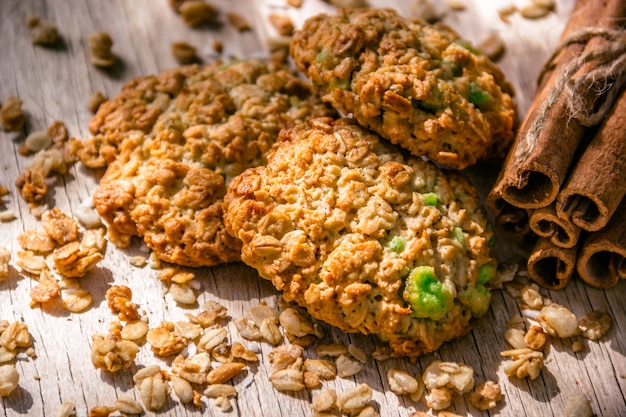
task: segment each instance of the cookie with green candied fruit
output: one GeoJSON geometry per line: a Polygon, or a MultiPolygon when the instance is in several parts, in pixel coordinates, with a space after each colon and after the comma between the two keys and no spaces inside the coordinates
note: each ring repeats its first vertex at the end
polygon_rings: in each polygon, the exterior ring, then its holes
{"type": "Polygon", "coordinates": [[[324,98],[345,115],[352,114],[360,124],[375,131],[385,138],[419,156],[424,156],[449,168],[463,169],[482,160],[497,160],[503,158],[512,141],[517,120],[516,108],[512,98],[513,90],[498,67],[450,28],[441,24],[432,25],[419,20],[406,19],[390,9],[345,9],[339,9],[335,15],[319,14],[308,19],[300,30],[295,32],[290,44],[290,52],[296,65],[312,82],[324,92],[324,98]]]}
{"type": "Polygon", "coordinates": [[[321,100],[308,82],[298,77],[292,67],[258,60],[242,60],[180,67],[129,81],[118,96],[103,104],[89,124],[93,137],[82,141],[81,160],[89,167],[108,167],[93,198],[95,208],[107,224],[110,238],[117,246],[125,247],[133,236],[139,236],[161,260],[191,267],[211,266],[240,260],[240,243],[225,231],[222,218],[222,200],[229,182],[245,169],[265,163],[265,155],[276,139],[280,130],[311,117],[336,115],[335,111],[321,100]]]}
{"type": "Polygon", "coordinates": [[[268,158],[267,165],[246,170],[231,182],[224,200],[224,218],[227,231],[242,241],[242,260],[281,291],[285,300],[295,302],[308,310],[311,315],[345,331],[376,335],[391,347],[395,355],[415,357],[437,349],[442,343],[468,333],[472,319],[484,315],[490,307],[490,283],[495,276],[497,262],[490,255],[491,230],[475,189],[466,178],[456,171],[443,171],[433,163],[406,153],[350,119],[318,118],[282,131],[268,158]]]}

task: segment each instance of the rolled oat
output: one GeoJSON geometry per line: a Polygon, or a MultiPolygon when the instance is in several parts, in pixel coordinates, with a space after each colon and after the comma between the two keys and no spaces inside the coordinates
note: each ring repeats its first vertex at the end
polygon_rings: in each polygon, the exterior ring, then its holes
{"type": "Polygon", "coordinates": [[[187,42],[185,41],[180,41],[172,43],[171,48],[171,52],[174,57],[179,64],[183,65],[187,65],[192,63],[198,61],[198,58],[196,48],[187,42]]]}
{"type": "Polygon", "coordinates": [[[565,307],[555,303],[549,305],[542,308],[540,314],[537,319],[548,334],[557,336],[561,338],[567,338],[580,334],[580,329],[578,325],[578,320],[574,314],[570,310],[565,307]]]}
{"type": "Polygon", "coordinates": [[[33,252],[44,253],[51,252],[58,244],[45,232],[34,230],[31,229],[19,234],[17,240],[22,249],[33,252]]]}
{"type": "Polygon", "coordinates": [[[138,388],[142,403],[147,410],[154,411],[160,410],[164,405],[168,397],[169,388],[166,382],[163,378],[162,372],[158,366],[154,365],[140,370],[134,375],[133,380],[138,388]]]}
{"type": "Polygon", "coordinates": [[[31,41],[34,44],[49,47],[55,46],[59,41],[60,38],[57,26],[52,21],[41,18],[37,16],[28,16],[26,22],[29,28],[31,41]]]}
{"type": "Polygon", "coordinates": [[[342,411],[350,413],[358,412],[368,406],[372,398],[373,393],[371,388],[366,384],[361,384],[338,395],[336,402],[337,407],[342,411]]]}
{"type": "Polygon", "coordinates": [[[441,388],[434,388],[427,392],[425,397],[427,406],[435,410],[442,410],[450,406],[453,398],[452,391],[447,388],[443,387],[441,388]]]}
{"type": "Polygon", "coordinates": [[[97,368],[110,372],[115,372],[130,367],[134,361],[139,348],[135,343],[125,340],[121,340],[116,336],[109,334],[96,334],[92,336],[91,360],[93,365],[97,368]]]}
{"type": "Polygon", "coordinates": [[[32,342],[27,324],[19,321],[16,321],[9,324],[0,335],[0,345],[6,349],[13,351],[20,347],[27,347],[31,346],[32,342]]]}
{"type": "Polygon", "coordinates": [[[584,315],[579,319],[578,324],[582,332],[582,336],[591,340],[597,340],[601,338],[609,331],[612,326],[612,317],[607,312],[601,311],[592,311],[584,315]]]}
{"type": "Polygon", "coordinates": [[[66,402],[61,403],[57,409],[55,410],[54,417],[71,417],[76,415],[75,412],[75,405],[71,402],[66,401],[66,402]]]}
{"type": "Polygon", "coordinates": [[[87,38],[87,45],[89,50],[91,63],[96,67],[109,68],[115,64],[116,58],[112,51],[113,41],[110,35],[107,32],[101,31],[90,34],[87,38]]]}
{"type": "Polygon", "coordinates": [[[311,407],[314,411],[321,412],[329,410],[333,408],[337,399],[337,395],[335,390],[329,389],[324,389],[317,394],[313,399],[311,407]]]}
{"type": "Polygon", "coordinates": [[[528,377],[532,380],[538,377],[544,364],[544,356],[542,352],[527,348],[525,349],[515,349],[501,352],[501,356],[510,356],[512,359],[504,363],[503,372],[509,376],[515,376],[520,379],[528,377]]]}
{"type": "Polygon", "coordinates": [[[229,22],[232,25],[240,32],[251,30],[251,27],[246,18],[240,13],[231,12],[226,15],[229,22]]]}
{"type": "Polygon", "coordinates": [[[0,282],[4,281],[8,276],[9,270],[9,265],[11,258],[11,252],[7,249],[3,247],[0,246],[0,282]]]}
{"type": "Polygon", "coordinates": [[[4,102],[0,110],[0,121],[6,131],[13,132],[18,132],[22,130],[25,122],[25,115],[22,109],[22,100],[15,96],[9,96],[4,102]]]}
{"type": "Polygon", "coordinates": [[[139,315],[136,304],[132,303],[132,291],[129,287],[122,285],[114,285],[107,290],[106,294],[107,304],[112,313],[117,313],[119,319],[125,321],[135,321],[139,319],[139,315]]]}
{"type": "Polygon", "coordinates": [[[270,13],[268,16],[269,21],[276,30],[280,36],[292,36],[294,29],[294,25],[291,17],[285,14],[275,13],[270,13]]]}
{"type": "Polygon", "coordinates": [[[334,379],[337,375],[337,370],[336,365],[331,362],[326,360],[314,359],[305,359],[303,365],[303,369],[306,371],[311,372],[317,375],[324,380],[330,380],[334,379]]]}
{"type": "Polygon", "coordinates": [[[19,375],[16,369],[13,365],[0,365],[0,397],[6,397],[10,395],[17,387],[19,383],[19,375]]]}
{"type": "Polygon", "coordinates": [[[197,343],[198,348],[209,352],[219,345],[227,340],[228,336],[228,330],[224,327],[220,327],[207,328],[197,343]]]}
{"type": "Polygon", "coordinates": [[[182,403],[190,403],[193,399],[193,389],[190,383],[186,380],[175,374],[170,374],[170,380],[172,389],[175,394],[182,403]]]}
{"type": "Polygon", "coordinates": [[[419,388],[419,385],[417,379],[408,374],[408,372],[402,370],[394,369],[390,369],[387,374],[387,377],[390,388],[393,392],[399,395],[412,394],[416,392],[419,388]]]}
{"type": "Polygon", "coordinates": [[[88,101],[87,104],[87,108],[91,113],[95,114],[100,106],[107,101],[108,101],[108,99],[102,92],[98,91],[96,91],[90,96],[88,101]]]}
{"type": "Polygon", "coordinates": [[[589,398],[585,394],[581,393],[577,393],[567,398],[565,406],[563,412],[564,417],[592,417],[594,414],[589,398]]]}
{"type": "Polygon", "coordinates": [[[128,397],[120,397],[116,399],[114,404],[118,411],[124,414],[140,414],[144,412],[143,407],[140,402],[132,398],[128,397]]]}
{"type": "Polygon", "coordinates": [[[49,148],[52,144],[52,138],[48,135],[47,131],[39,131],[31,132],[26,138],[23,143],[25,148],[30,152],[35,153],[49,148]]]}
{"type": "Polygon", "coordinates": [[[499,385],[492,381],[487,381],[476,386],[469,396],[470,403],[476,408],[480,410],[487,410],[495,408],[497,404],[502,398],[501,389],[499,385]]]}
{"type": "Polygon", "coordinates": [[[61,292],[62,303],[62,307],[66,310],[74,313],[78,313],[82,312],[86,310],[91,306],[93,302],[93,298],[92,294],[88,291],[83,289],[68,289],[61,292]]]}
{"type": "Polygon", "coordinates": [[[184,349],[187,344],[187,340],[176,332],[174,324],[170,322],[165,321],[160,323],[157,327],[149,330],[146,337],[148,342],[151,346],[152,351],[159,356],[169,356],[177,354],[184,349]]]}
{"type": "Polygon", "coordinates": [[[237,396],[237,391],[235,387],[231,385],[225,384],[213,384],[208,386],[204,391],[204,395],[210,398],[216,398],[226,396],[237,396]]]}
{"type": "Polygon", "coordinates": [[[113,407],[103,406],[95,406],[97,407],[90,408],[89,411],[88,416],[91,417],[107,417],[111,414],[117,410],[113,407]]]}
{"type": "Polygon", "coordinates": [[[237,375],[245,368],[245,364],[236,362],[231,363],[225,363],[210,371],[207,376],[207,382],[210,384],[222,384],[228,381],[237,375]]]}
{"type": "Polygon", "coordinates": [[[125,340],[133,341],[137,341],[143,338],[147,333],[149,329],[148,323],[142,320],[131,320],[126,323],[123,327],[120,332],[120,337],[125,340]]]}
{"type": "Polygon", "coordinates": [[[280,391],[300,391],[305,388],[304,381],[304,376],[302,371],[298,369],[288,368],[283,369],[279,369],[273,372],[269,377],[269,379],[274,388],[280,391]]]}
{"type": "Polygon", "coordinates": [[[178,8],[178,11],[188,25],[194,27],[209,23],[214,22],[218,14],[218,10],[212,5],[202,0],[189,0],[182,2],[178,8]]]}

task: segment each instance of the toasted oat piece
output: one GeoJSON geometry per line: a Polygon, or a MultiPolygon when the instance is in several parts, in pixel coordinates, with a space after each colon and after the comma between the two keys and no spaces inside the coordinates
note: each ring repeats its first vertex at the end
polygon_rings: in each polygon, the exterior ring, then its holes
{"type": "Polygon", "coordinates": [[[399,150],[349,119],[318,118],[282,131],[264,166],[249,169],[231,182],[224,201],[226,230],[243,241],[242,260],[283,291],[283,297],[306,308],[313,317],[327,322],[345,331],[378,335],[381,340],[388,342],[396,355],[416,356],[436,349],[444,342],[467,333],[471,318],[483,315],[490,306],[489,282],[495,278],[496,262],[489,255],[488,242],[491,236],[484,211],[480,208],[477,191],[456,172],[443,172],[433,164],[420,158],[404,156],[399,150]]]}
{"type": "Polygon", "coordinates": [[[513,130],[517,119],[515,106],[511,98],[513,91],[500,69],[451,29],[441,24],[431,25],[419,20],[404,19],[391,9],[355,9],[343,8],[334,15],[319,14],[308,19],[301,29],[294,33],[290,46],[290,52],[298,68],[326,93],[323,98],[344,114],[353,114],[359,123],[418,156],[425,156],[441,164],[457,169],[463,169],[481,160],[498,159],[504,156],[513,139],[513,130]]]}
{"type": "MultiPolygon", "coordinates": [[[[116,236],[141,236],[161,260],[188,266],[208,266],[239,260],[241,243],[226,233],[222,220],[222,200],[229,182],[246,168],[264,163],[266,151],[270,149],[280,129],[312,116],[335,114],[333,110],[321,102],[307,83],[299,79],[287,67],[272,67],[258,60],[218,63],[201,67],[197,65],[177,68],[155,75],[134,79],[125,86],[120,95],[102,105],[89,124],[94,137],[84,141],[80,152],[81,160],[89,167],[102,167],[110,164],[94,195],[94,207],[116,236]]],[[[113,243],[121,245],[130,239],[120,238],[113,243]]]]}

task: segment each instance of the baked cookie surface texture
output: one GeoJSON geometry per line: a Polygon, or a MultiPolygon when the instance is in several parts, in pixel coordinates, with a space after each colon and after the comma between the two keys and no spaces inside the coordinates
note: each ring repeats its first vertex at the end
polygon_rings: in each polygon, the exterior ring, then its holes
{"type": "Polygon", "coordinates": [[[385,138],[419,156],[425,156],[436,162],[455,169],[463,169],[481,160],[499,159],[504,157],[512,141],[517,120],[516,108],[512,100],[513,91],[500,69],[452,30],[441,24],[431,25],[421,21],[404,19],[392,9],[341,9],[334,15],[319,14],[308,19],[300,30],[295,32],[290,45],[290,52],[296,65],[314,84],[325,92],[324,98],[345,115],[351,114],[362,125],[375,131],[385,138]]]}
{"type": "Polygon", "coordinates": [[[331,115],[335,112],[317,97],[308,83],[296,77],[290,69],[271,67],[262,61],[250,60],[221,64],[181,67],[155,75],[134,79],[125,86],[119,96],[101,106],[89,125],[95,136],[85,142],[82,151],[83,161],[92,166],[108,166],[93,197],[94,206],[107,224],[112,242],[121,247],[129,244],[131,236],[141,236],[149,248],[165,261],[188,266],[208,266],[240,260],[240,243],[225,231],[222,216],[222,201],[229,181],[248,167],[265,163],[265,154],[275,141],[281,128],[289,126],[309,117],[331,115]]]}
{"type": "Polygon", "coordinates": [[[265,167],[250,168],[232,181],[224,198],[225,222],[228,231],[243,241],[242,260],[283,291],[283,297],[306,308],[312,316],[348,332],[375,334],[399,356],[415,356],[435,350],[444,342],[468,333],[472,317],[481,317],[489,308],[491,299],[489,283],[495,275],[496,261],[490,256],[488,243],[492,236],[484,211],[480,207],[476,189],[458,173],[442,171],[435,164],[413,156],[404,157],[401,151],[374,133],[361,127],[352,119],[319,118],[282,131],[265,167]]]}

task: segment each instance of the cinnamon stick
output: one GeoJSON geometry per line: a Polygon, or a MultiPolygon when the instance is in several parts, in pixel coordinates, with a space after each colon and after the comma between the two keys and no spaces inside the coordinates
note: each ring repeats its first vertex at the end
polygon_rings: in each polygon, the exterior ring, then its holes
{"type": "Polygon", "coordinates": [[[572,223],[566,219],[561,218],[557,215],[556,206],[554,203],[546,207],[534,211],[530,219],[529,225],[531,230],[539,236],[549,238],[550,242],[555,245],[564,248],[572,248],[577,244],[581,231],[580,227],[572,223]]]}
{"type": "Polygon", "coordinates": [[[583,281],[594,287],[605,289],[615,286],[620,279],[626,279],[626,199],[623,199],[608,224],[598,232],[589,233],[582,245],[576,267],[576,271],[583,281]]]}
{"type": "Polygon", "coordinates": [[[508,236],[525,236],[530,232],[529,221],[530,214],[528,210],[516,207],[508,203],[500,196],[494,194],[490,194],[487,199],[486,203],[489,209],[494,216],[494,224],[497,231],[503,235],[508,236]]]}
{"type": "Polygon", "coordinates": [[[529,258],[527,264],[529,276],[539,285],[545,288],[554,290],[563,288],[568,282],[574,274],[577,252],[577,248],[564,248],[553,245],[548,238],[540,237],[537,241],[529,258]]]}
{"type": "Polygon", "coordinates": [[[578,161],[557,198],[556,211],[558,216],[588,231],[596,231],[602,229],[608,222],[626,193],[626,89],[619,97],[606,119],[600,127],[578,161]]]}
{"type": "MultiPolygon", "coordinates": [[[[583,53],[591,53],[606,41],[600,37],[594,37],[584,45],[580,43],[568,44],[558,52],[544,73],[534,99],[509,152],[502,171],[493,189],[498,194],[515,207],[530,209],[545,207],[555,200],[560,186],[564,180],[586,127],[578,120],[572,117],[572,111],[569,104],[571,97],[554,89],[562,81],[560,78],[564,69],[573,61],[583,53]]],[[[616,29],[622,25],[626,16],[626,3],[622,0],[577,0],[561,37],[562,43],[583,28],[595,27],[600,30],[616,29]]],[[[586,103],[593,103],[596,98],[595,91],[589,91],[586,96],[577,98],[586,103]]],[[[594,63],[590,62],[583,65],[576,74],[582,74],[593,69],[594,63]]]]}

